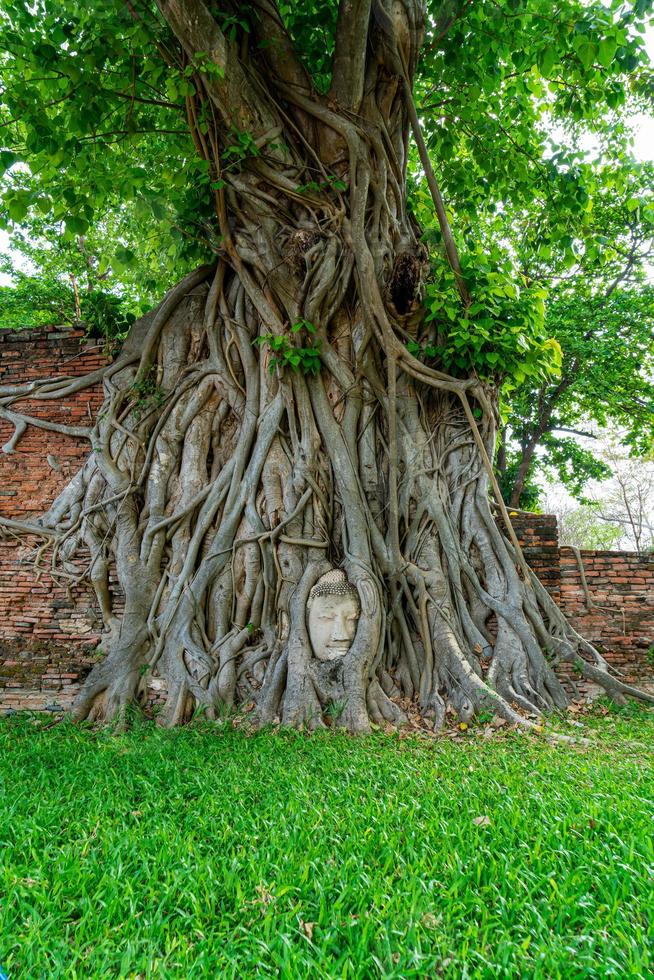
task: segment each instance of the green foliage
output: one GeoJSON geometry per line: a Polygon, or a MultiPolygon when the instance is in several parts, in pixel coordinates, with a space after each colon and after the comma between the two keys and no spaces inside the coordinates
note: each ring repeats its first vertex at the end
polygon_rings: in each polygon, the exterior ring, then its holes
{"type": "MultiPolygon", "coordinates": [[[[528,471],[519,500],[516,505],[519,509],[536,513],[540,512],[543,493],[541,486],[535,481],[535,460],[528,471]]],[[[506,460],[505,464],[498,474],[498,480],[503,498],[506,503],[510,503],[519,465],[521,461],[521,453],[508,450],[506,454],[506,460]]]]}
{"type": "Polygon", "coordinates": [[[121,246],[132,251],[147,279],[147,264],[154,266],[158,293],[167,276],[175,275],[206,257],[212,212],[205,164],[197,159],[185,119],[184,98],[192,88],[183,68],[166,66],[156,48],[167,41],[167,31],[150,8],[141,19],[132,17],[128,8],[107,4],[85,6],[65,0],[30,7],[8,0],[0,13],[1,72],[0,107],[4,125],[1,161],[6,171],[0,189],[0,226],[14,232],[19,226],[29,235],[34,224],[38,239],[44,220],[66,241],[96,233],[105,225],[119,261],[121,246]]]}
{"type": "Polygon", "coordinates": [[[229,165],[239,164],[248,158],[258,156],[260,151],[255,141],[250,133],[241,131],[232,126],[227,134],[228,143],[222,155],[223,160],[229,165]]]}
{"type": "MultiPolygon", "coordinates": [[[[538,446],[537,459],[538,467],[554,474],[577,500],[584,502],[588,481],[609,478],[610,469],[588,445],[580,445],[573,434],[591,431],[600,433],[608,428],[620,429],[623,443],[635,455],[647,454],[654,442],[654,288],[637,284],[626,288],[616,288],[609,297],[562,292],[548,307],[548,327],[561,345],[564,355],[562,381],[548,384],[527,384],[512,396],[506,420],[514,442],[525,447],[535,438],[538,446]]],[[[602,284],[592,283],[600,290],[602,284]]]]}
{"type": "Polygon", "coordinates": [[[167,393],[157,384],[153,374],[139,381],[135,381],[131,386],[131,390],[135,396],[135,405],[138,411],[143,412],[149,409],[156,409],[161,407],[166,401],[167,393]]]}
{"type": "Polygon", "coordinates": [[[332,62],[338,5],[337,0],[310,0],[306,2],[283,0],[277,5],[287,25],[303,63],[309,72],[318,91],[326,94],[331,83],[332,62]]]}
{"type": "MultiPolygon", "coordinates": [[[[71,238],[65,235],[60,225],[42,217],[13,230],[10,241],[11,255],[2,256],[0,269],[14,280],[13,288],[19,295],[33,290],[36,296],[46,293],[62,294],[67,298],[64,307],[70,311],[61,314],[60,322],[72,322],[75,318],[75,304],[71,281],[76,282],[81,306],[88,308],[82,319],[88,319],[98,304],[84,298],[95,292],[118,298],[121,304],[119,315],[114,300],[107,301],[115,306],[119,320],[130,314],[139,316],[158,302],[166,280],[166,255],[153,253],[148,238],[137,241],[139,229],[122,210],[107,215],[90,229],[86,235],[71,238]],[[34,270],[27,274],[23,271],[25,267],[34,270]]],[[[107,319],[98,309],[98,319],[107,319]]]]}
{"type": "Polygon", "coordinates": [[[462,264],[463,274],[475,301],[465,310],[453,290],[453,273],[441,263],[436,269],[426,289],[427,323],[431,323],[436,334],[437,342],[423,346],[410,342],[409,348],[412,353],[435,359],[448,371],[458,376],[466,376],[473,372],[483,379],[501,383],[506,392],[528,380],[540,380],[559,373],[561,366],[561,351],[558,342],[547,335],[544,325],[544,299],[547,293],[540,287],[524,283],[521,289],[517,284],[517,276],[508,259],[503,257],[497,248],[487,258],[480,254],[463,256],[462,264]]]}
{"type": "Polygon", "coordinates": [[[0,838],[5,844],[0,873],[0,944],[3,966],[11,977],[282,977],[286,978],[379,977],[551,977],[596,975],[610,967],[618,977],[650,977],[654,966],[650,916],[654,839],[650,829],[654,780],[651,713],[632,705],[581,719],[584,730],[553,720],[556,730],[592,738],[583,750],[478,725],[441,740],[378,734],[357,740],[331,732],[324,736],[262,732],[248,739],[231,726],[202,723],[173,733],[145,723],[124,735],[65,724],[46,731],[35,718],[0,720],[0,838]],[[472,821],[487,815],[487,827],[472,821]]]}
{"type": "Polygon", "coordinates": [[[222,31],[230,42],[234,42],[238,39],[240,31],[248,35],[251,31],[251,27],[246,14],[241,14],[238,16],[232,14],[228,14],[223,11],[217,11],[215,15],[222,31]]]}
{"type": "Polygon", "coordinates": [[[611,477],[611,468],[590,450],[581,445],[573,438],[547,433],[542,440],[543,453],[541,465],[547,466],[548,470],[553,470],[561,483],[572,496],[583,503],[587,502],[585,489],[589,480],[605,480],[611,477]]]}
{"type": "Polygon", "coordinates": [[[291,334],[297,334],[304,330],[308,333],[315,335],[317,332],[317,328],[312,322],[302,318],[292,325],[291,330],[291,334]]]}
{"type": "MultiPolygon", "coordinates": [[[[321,370],[320,347],[320,340],[315,340],[312,344],[305,346],[298,346],[287,337],[283,335],[264,334],[255,339],[255,344],[268,346],[273,354],[270,360],[269,369],[272,374],[277,368],[282,372],[286,367],[307,375],[317,376],[321,370]]],[[[304,330],[310,334],[316,334],[316,327],[309,321],[301,319],[291,327],[291,334],[297,334],[304,330]]]]}
{"type": "Polygon", "coordinates": [[[124,309],[124,302],[121,298],[110,293],[99,290],[95,290],[80,297],[80,304],[82,319],[87,327],[87,332],[104,338],[108,341],[124,339],[136,317],[133,313],[124,309]]]}
{"type": "Polygon", "coordinates": [[[316,194],[331,190],[344,191],[348,188],[347,182],[333,175],[328,175],[327,180],[313,181],[298,186],[296,190],[300,193],[305,193],[310,192],[316,194]]]}
{"type": "Polygon", "coordinates": [[[72,285],[52,275],[30,275],[15,269],[8,263],[3,267],[9,271],[13,280],[12,285],[0,286],[0,329],[20,329],[51,325],[70,325],[83,323],[90,335],[103,338],[107,341],[123,339],[136,315],[127,308],[124,299],[99,288],[79,294],[79,309],[76,304],[75,295],[72,285]]]}
{"type": "Polygon", "coordinates": [[[71,287],[53,277],[33,276],[12,269],[10,265],[4,264],[2,269],[10,271],[13,280],[12,284],[0,286],[0,329],[18,329],[39,327],[45,325],[74,323],[75,312],[74,295],[71,287]]]}
{"type": "Polygon", "coordinates": [[[482,217],[495,213],[508,229],[511,223],[505,209],[530,209],[535,199],[550,202],[544,225],[554,241],[573,235],[593,194],[595,169],[579,147],[585,133],[592,132],[607,160],[615,160],[627,150],[625,111],[651,107],[651,72],[642,39],[652,3],[592,2],[569,0],[554,7],[549,0],[533,0],[512,4],[484,0],[466,7],[444,36],[435,7],[426,43],[432,56],[421,61],[416,89],[432,156],[436,160],[445,198],[456,217],[455,232],[461,238],[467,224],[474,228],[482,217]]]}

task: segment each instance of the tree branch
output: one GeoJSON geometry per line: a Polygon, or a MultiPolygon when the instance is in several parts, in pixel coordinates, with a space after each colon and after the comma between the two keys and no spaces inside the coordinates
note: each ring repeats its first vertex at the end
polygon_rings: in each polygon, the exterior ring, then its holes
{"type": "Polygon", "coordinates": [[[271,70],[273,77],[280,80],[289,86],[302,92],[306,95],[311,95],[312,89],[311,78],[298,57],[292,40],[289,35],[275,0],[254,0],[253,5],[261,17],[253,19],[252,35],[259,43],[266,42],[260,48],[261,56],[271,70]]]}
{"type": "Polygon", "coordinates": [[[337,24],[332,84],[329,95],[343,107],[356,112],[360,106],[363,95],[371,6],[371,0],[340,0],[337,24]]]}
{"type": "Polygon", "coordinates": [[[34,524],[28,521],[24,521],[16,520],[4,517],[0,517],[0,527],[5,527],[12,531],[16,531],[28,534],[39,535],[48,538],[54,538],[58,537],[58,532],[42,526],[38,524],[34,524]]]}
{"type": "Polygon", "coordinates": [[[207,93],[219,110],[224,120],[241,131],[250,133],[256,137],[273,127],[276,121],[260,92],[255,92],[240,63],[234,45],[229,43],[202,0],[156,0],[160,11],[191,61],[201,74],[207,93]]]}
{"type": "Polygon", "coordinates": [[[546,400],[542,400],[542,393],[539,397],[538,422],[532,428],[526,441],[522,443],[522,458],[516,476],[510,499],[511,506],[518,506],[528,471],[535,453],[536,448],[540,445],[543,436],[556,427],[550,425],[553,413],[560,396],[568,389],[575,379],[579,365],[575,358],[568,373],[553,390],[546,400]]]}
{"type": "Polygon", "coordinates": [[[604,300],[608,300],[623,280],[625,280],[631,271],[635,263],[638,240],[634,239],[627,255],[624,268],[618,273],[607,289],[604,296],[604,300]]]}
{"type": "Polygon", "coordinates": [[[105,93],[131,102],[135,102],[140,104],[153,105],[171,109],[179,110],[183,111],[185,106],[181,103],[176,103],[161,99],[150,99],[137,96],[131,93],[122,92],[108,89],[105,93]]]}
{"type": "Polygon", "coordinates": [[[565,427],[557,426],[552,426],[549,432],[562,432],[580,436],[585,438],[598,439],[597,435],[590,432],[565,427]]]}

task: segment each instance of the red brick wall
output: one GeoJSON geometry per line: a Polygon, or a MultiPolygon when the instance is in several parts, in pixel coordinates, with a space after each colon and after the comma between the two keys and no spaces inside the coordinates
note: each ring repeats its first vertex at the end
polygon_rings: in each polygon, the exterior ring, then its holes
{"type": "Polygon", "coordinates": [[[573,549],[564,546],[560,551],[561,592],[560,603],[574,628],[599,648],[610,663],[624,674],[625,678],[632,681],[654,674],[654,555],[640,555],[634,552],[580,551],[590,602],[585,594],[580,569],[573,549]]]}
{"type": "MultiPolygon", "coordinates": [[[[0,541],[0,711],[20,708],[61,710],[67,708],[94,661],[93,649],[98,639],[99,615],[90,589],[53,580],[46,572],[37,577],[31,564],[35,542],[6,534],[0,541]]],[[[574,552],[568,548],[559,549],[556,518],[550,515],[519,515],[512,518],[529,563],[580,632],[599,645],[609,661],[629,677],[642,679],[654,674],[653,654],[654,638],[654,560],[624,552],[582,552],[586,577],[596,608],[587,609],[574,552]]],[[[0,515],[26,519],[45,510],[79,467],[88,453],[88,441],[29,427],[13,455],[0,454],[0,515]],[[52,469],[46,456],[53,455],[60,470],[52,469]]],[[[54,328],[36,331],[0,331],[0,384],[17,384],[36,377],[55,375],[79,376],[106,364],[106,358],[94,341],[86,342],[82,331],[54,328]]],[[[100,385],[58,402],[22,402],[17,407],[29,414],[76,426],[91,424],[103,399],[100,385]]],[[[0,420],[0,446],[10,438],[14,427],[0,420]]]]}
{"type": "Polygon", "coordinates": [[[533,514],[510,512],[513,527],[522,546],[523,552],[528,563],[551,594],[558,601],[560,586],[560,571],[557,517],[553,515],[533,514]]]}
{"type": "MultiPolygon", "coordinates": [[[[42,512],[48,506],[77,470],[88,453],[89,441],[29,426],[13,454],[0,453],[0,513],[7,517],[21,517],[42,512]],[[48,454],[53,457],[61,471],[53,469],[47,459],[48,454]]],[[[107,359],[97,341],[84,342],[84,331],[56,328],[25,331],[0,330],[0,385],[18,385],[43,376],[80,376],[105,365],[107,359]]],[[[25,414],[77,427],[91,424],[102,401],[101,385],[91,390],[82,391],[66,399],[51,401],[24,400],[16,404],[16,410],[25,414]]],[[[4,445],[12,436],[14,428],[10,422],[0,419],[0,445],[4,445]]]]}
{"type": "MultiPolygon", "coordinates": [[[[48,573],[36,576],[33,565],[35,539],[19,539],[10,532],[0,539],[0,710],[16,707],[43,708],[50,706],[68,707],[83,677],[94,662],[90,653],[98,639],[98,610],[90,589],[52,580],[48,573]]],[[[12,454],[0,453],[0,515],[23,520],[43,512],[81,466],[89,451],[89,441],[29,426],[12,454]],[[46,457],[53,457],[54,468],[46,457]]],[[[56,327],[47,329],[23,331],[0,330],[0,385],[18,385],[43,376],[81,376],[108,363],[97,341],[85,341],[83,331],[56,327]]],[[[65,399],[45,402],[27,400],[16,403],[16,411],[72,426],[90,426],[103,399],[100,385],[65,399]]],[[[13,424],[0,419],[0,445],[4,445],[13,435],[13,424]]]]}
{"type": "Polygon", "coordinates": [[[95,643],[98,635],[98,608],[93,594],[86,585],[69,584],[66,580],[55,580],[46,572],[36,572],[34,565],[35,547],[33,538],[20,543],[12,539],[0,543],[0,650],[29,646],[58,645],[68,648],[72,645],[86,647],[95,643]]]}
{"type": "MultiPolygon", "coordinates": [[[[608,661],[628,682],[651,682],[654,678],[654,555],[640,555],[634,552],[579,551],[592,604],[589,608],[582,581],[582,576],[574,550],[568,547],[559,548],[557,520],[554,515],[536,515],[519,512],[512,517],[512,522],[522,544],[526,559],[577,631],[595,645],[608,661]]],[[[590,688],[577,681],[579,689],[590,688]]]]}

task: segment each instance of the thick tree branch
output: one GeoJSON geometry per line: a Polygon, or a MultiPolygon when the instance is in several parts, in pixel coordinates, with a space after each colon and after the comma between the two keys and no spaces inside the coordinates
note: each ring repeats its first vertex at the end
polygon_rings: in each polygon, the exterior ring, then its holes
{"type": "Polygon", "coordinates": [[[0,517],[0,528],[3,527],[11,531],[16,531],[31,535],[38,535],[50,539],[54,539],[58,536],[57,532],[47,527],[43,527],[39,524],[2,517],[0,517]]]}
{"type": "Polygon", "coordinates": [[[559,399],[564,393],[575,381],[579,367],[579,362],[574,360],[567,374],[552,391],[544,404],[538,399],[541,406],[538,415],[538,421],[523,446],[522,458],[516,474],[515,482],[511,493],[510,506],[518,507],[528,472],[536,450],[545,434],[555,428],[550,424],[554,410],[559,399]]]}
{"type": "Polygon", "coordinates": [[[0,408],[0,417],[9,421],[18,426],[22,424],[23,422],[34,427],[67,435],[79,438],[91,438],[91,427],[75,426],[71,426],[53,422],[48,420],[19,413],[15,413],[4,408],[0,408]]]}
{"type": "Polygon", "coordinates": [[[360,106],[363,95],[371,6],[370,0],[340,0],[336,33],[336,42],[333,66],[333,76],[330,97],[335,100],[344,108],[356,112],[360,106]]]}
{"type": "Polygon", "coordinates": [[[552,426],[550,430],[552,432],[562,432],[580,436],[586,438],[597,439],[597,435],[587,431],[570,428],[559,426],[552,426]]]}
{"type": "Polygon", "coordinates": [[[256,137],[271,129],[276,123],[273,113],[263,100],[261,93],[255,92],[238,59],[235,46],[229,43],[202,0],[158,0],[159,9],[189,58],[201,74],[206,90],[227,124],[231,125],[256,137]]]}
{"type": "Polygon", "coordinates": [[[261,56],[269,67],[273,78],[307,95],[311,95],[312,89],[311,78],[298,57],[292,40],[280,14],[275,0],[254,0],[253,5],[260,16],[253,19],[252,36],[261,46],[261,56]]]}

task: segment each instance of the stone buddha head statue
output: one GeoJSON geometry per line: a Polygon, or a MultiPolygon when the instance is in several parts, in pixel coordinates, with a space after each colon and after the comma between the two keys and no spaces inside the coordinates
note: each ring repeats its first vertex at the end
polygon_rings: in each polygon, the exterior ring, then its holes
{"type": "Polygon", "coordinates": [[[320,661],[332,661],[345,656],[351,645],[355,635],[360,614],[360,605],[357,591],[349,582],[344,572],[339,569],[332,569],[321,577],[310,591],[307,606],[307,627],[314,656],[320,661]]]}

